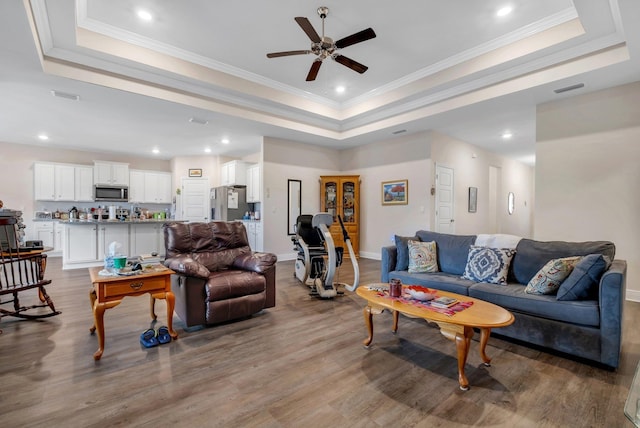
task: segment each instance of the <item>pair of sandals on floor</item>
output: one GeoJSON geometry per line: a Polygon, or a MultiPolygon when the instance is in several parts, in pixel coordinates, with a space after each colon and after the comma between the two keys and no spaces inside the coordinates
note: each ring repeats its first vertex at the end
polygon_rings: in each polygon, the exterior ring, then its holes
{"type": "Polygon", "coordinates": [[[149,348],[157,346],[161,344],[165,344],[170,342],[172,338],[169,333],[168,327],[164,326],[160,326],[157,330],[149,329],[143,332],[140,337],[140,342],[145,348],[149,348]]]}

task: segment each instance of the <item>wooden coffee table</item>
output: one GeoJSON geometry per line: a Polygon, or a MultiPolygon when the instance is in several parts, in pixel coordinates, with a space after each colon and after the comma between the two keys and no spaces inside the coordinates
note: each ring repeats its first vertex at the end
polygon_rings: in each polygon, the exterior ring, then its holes
{"type": "Polygon", "coordinates": [[[380,296],[378,291],[369,289],[369,287],[384,287],[389,285],[381,283],[358,287],[356,291],[357,295],[367,300],[367,305],[364,309],[364,317],[369,336],[363,342],[365,347],[369,347],[373,339],[373,327],[372,318],[373,314],[379,314],[385,310],[390,310],[393,315],[393,322],[392,331],[396,334],[398,326],[398,317],[400,313],[413,318],[421,318],[438,325],[443,335],[456,343],[458,363],[458,377],[460,390],[469,390],[469,384],[465,374],[464,369],[469,351],[471,339],[474,334],[473,328],[477,328],[481,331],[480,342],[480,355],[485,365],[489,367],[491,360],[485,352],[491,329],[511,325],[514,321],[514,316],[508,311],[497,305],[467,296],[437,290],[436,295],[452,297],[462,302],[473,302],[473,305],[451,316],[428,309],[417,306],[384,296],[380,296]]]}
{"type": "Polygon", "coordinates": [[[89,269],[91,281],[94,285],[90,292],[90,300],[94,317],[94,325],[90,328],[91,334],[97,330],[99,349],[94,354],[94,359],[99,361],[104,351],[105,338],[104,327],[104,314],[105,310],[119,305],[125,296],[139,296],[147,293],[151,295],[151,316],[153,320],[157,318],[154,311],[155,299],[165,299],[167,303],[167,327],[172,338],[177,339],[178,335],[173,329],[172,321],[175,303],[175,297],[171,290],[171,284],[170,275],[175,272],[161,265],[157,265],[138,274],[130,276],[98,276],[103,267],[94,267],[89,269]]]}

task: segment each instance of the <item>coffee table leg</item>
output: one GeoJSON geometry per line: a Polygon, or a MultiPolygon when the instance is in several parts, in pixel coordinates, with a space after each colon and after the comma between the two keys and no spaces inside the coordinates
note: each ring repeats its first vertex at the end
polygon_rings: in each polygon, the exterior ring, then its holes
{"type": "MultiPolygon", "coordinates": [[[[95,289],[91,288],[89,293],[91,309],[94,310],[95,302],[97,298],[95,289]]],[[[94,323],[90,328],[90,333],[94,333],[96,329],[95,320],[94,323]]]]}
{"type": "Polygon", "coordinates": [[[488,357],[485,352],[487,343],[490,336],[491,328],[480,328],[481,333],[480,342],[480,355],[482,359],[485,366],[490,366],[491,358],[488,357]]]}
{"type": "Polygon", "coordinates": [[[373,328],[372,317],[373,315],[371,311],[371,307],[367,305],[364,309],[364,315],[365,325],[367,329],[368,335],[368,336],[363,342],[364,346],[368,348],[372,342],[373,336],[373,328]]]}
{"type": "Polygon", "coordinates": [[[399,312],[397,311],[392,311],[393,315],[393,322],[392,331],[394,334],[397,333],[398,327],[399,312]]]}
{"type": "Polygon", "coordinates": [[[472,327],[464,327],[464,334],[456,333],[455,339],[457,350],[458,363],[458,367],[459,375],[458,373],[459,383],[460,389],[464,391],[469,390],[469,383],[466,377],[464,370],[469,351],[471,338],[472,338],[474,333],[472,327]]]}

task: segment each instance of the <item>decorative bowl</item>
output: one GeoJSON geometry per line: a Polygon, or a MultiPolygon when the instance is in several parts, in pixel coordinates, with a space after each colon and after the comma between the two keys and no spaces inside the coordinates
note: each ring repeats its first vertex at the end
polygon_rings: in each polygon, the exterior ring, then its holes
{"type": "Polygon", "coordinates": [[[435,290],[431,290],[426,287],[418,286],[407,286],[407,291],[412,299],[423,301],[428,301],[434,299],[436,294],[435,290]]]}

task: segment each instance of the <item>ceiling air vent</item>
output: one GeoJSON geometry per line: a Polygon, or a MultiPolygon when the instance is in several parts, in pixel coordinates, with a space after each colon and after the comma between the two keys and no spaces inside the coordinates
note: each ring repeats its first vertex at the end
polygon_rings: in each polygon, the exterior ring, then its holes
{"type": "Polygon", "coordinates": [[[398,130],[391,133],[394,135],[397,135],[408,131],[405,129],[400,129],[402,130],[398,130]]]}
{"type": "Polygon", "coordinates": [[[203,125],[207,125],[209,122],[210,121],[201,118],[191,117],[189,120],[189,122],[203,125]]]}
{"type": "Polygon", "coordinates": [[[78,101],[80,100],[80,96],[75,94],[67,93],[59,91],[53,90],[50,91],[53,96],[67,99],[71,100],[78,101]]]}
{"type": "Polygon", "coordinates": [[[558,94],[565,92],[582,88],[585,86],[584,83],[580,83],[578,84],[577,84],[569,86],[563,88],[555,89],[554,92],[558,94]]]}

